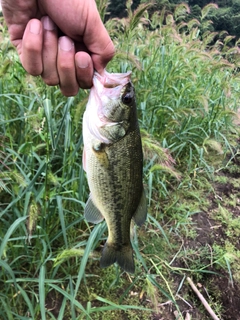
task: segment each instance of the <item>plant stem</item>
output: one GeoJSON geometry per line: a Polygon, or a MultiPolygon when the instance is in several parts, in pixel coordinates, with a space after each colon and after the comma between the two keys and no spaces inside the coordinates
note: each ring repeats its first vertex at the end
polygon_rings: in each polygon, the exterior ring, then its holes
{"type": "Polygon", "coordinates": [[[199,291],[193,282],[188,276],[187,279],[187,280],[191,287],[198,297],[210,315],[214,320],[220,320],[214,312],[206,300],[203,296],[199,291]]]}

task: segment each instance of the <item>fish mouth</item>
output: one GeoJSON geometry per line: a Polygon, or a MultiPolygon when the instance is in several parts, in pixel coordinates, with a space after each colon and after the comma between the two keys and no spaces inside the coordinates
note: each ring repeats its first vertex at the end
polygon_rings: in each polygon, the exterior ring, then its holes
{"type": "Polygon", "coordinates": [[[122,87],[123,87],[128,83],[130,82],[131,73],[133,72],[129,71],[125,73],[118,73],[114,74],[114,75],[105,71],[104,74],[105,75],[101,75],[97,72],[95,72],[93,80],[94,85],[96,85],[98,81],[101,83],[104,88],[109,89],[115,88],[119,86],[122,87]]]}
{"type": "Polygon", "coordinates": [[[123,121],[118,121],[120,122],[110,122],[105,124],[104,126],[111,127],[111,126],[118,125],[123,123],[123,121]]]}
{"type": "Polygon", "coordinates": [[[125,130],[127,119],[125,110],[122,118],[118,108],[126,110],[123,104],[131,108],[131,103],[134,98],[134,89],[131,80],[131,72],[112,74],[105,71],[104,74],[94,73],[93,82],[93,88],[90,95],[97,103],[94,107],[95,111],[92,109],[86,110],[86,119],[88,128],[92,135],[98,140],[106,144],[111,144],[114,140],[104,134],[104,127],[107,132],[118,132],[117,128],[123,126],[124,130],[120,128],[121,136],[125,130]],[[115,113],[119,115],[115,119],[114,116],[115,113]]]}

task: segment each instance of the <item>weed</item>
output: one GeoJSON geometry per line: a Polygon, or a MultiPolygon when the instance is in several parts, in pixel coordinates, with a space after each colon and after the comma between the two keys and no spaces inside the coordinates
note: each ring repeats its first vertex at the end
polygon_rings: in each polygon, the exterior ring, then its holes
{"type": "MultiPolygon", "coordinates": [[[[2,29],[3,39],[0,45],[1,73],[5,75],[0,80],[0,240],[0,282],[2,286],[0,297],[0,318],[5,319],[110,319],[114,317],[134,319],[148,319],[154,313],[160,315],[162,311],[161,306],[166,303],[183,319],[183,313],[176,297],[184,287],[186,274],[191,273],[198,281],[225,269],[231,282],[239,279],[239,251],[235,247],[236,241],[230,242],[235,234],[239,237],[239,217],[223,207],[227,201],[231,208],[238,205],[238,194],[227,198],[219,195],[209,216],[226,227],[225,238],[213,247],[209,244],[197,245],[195,241],[200,231],[196,227],[196,217],[208,210],[213,195],[218,194],[212,183],[217,165],[229,152],[231,160],[219,169],[236,174],[237,164],[232,171],[231,163],[238,155],[232,144],[238,132],[232,121],[239,104],[239,75],[234,71],[235,65],[226,60],[228,51],[227,38],[224,43],[224,58],[216,44],[210,46],[215,35],[200,29],[200,21],[183,22],[188,7],[184,4],[178,6],[174,15],[169,15],[166,11],[158,12],[151,17],[147,10],[151,4],[141,4],[135,13],[131,11],[131,1],[127,1],[128,18],[108,20],[106,26],[116,45],[117,53],[109,65],[109,71],[118,72],[132,71],[132,80],[135,85],[145,158],[144,167],[144,183],[148,196],[149,212],[146,224],[133,235],[133,244],[136,260],[136,274],[131,276],[123,272],[115,265],[105,270],[99,270],[99,250],[106,239],[106,222],[93,227],[86,222],[83,215],[88,189],[82,165],[82,116],[89,92],[83,89],[76,97],[64,98],[57,87],[46,88],[40,81],[27,75],[21,66],[15,51],[9,43],[4,25],[2,29]],[[176,277],[179,284],[173,282],[176,277]]],[[[106,1],[102,0],[100,10],[103,17],[106,12],[106,1]]],[[[206,14],[212,5],[202,10],[202,20],[206,23],[206,14]]],[[[215,183],[225,184],[226,179],[219,175],[215,183]]],[[[231,185],[239,190],[239,181],[234,178],[231,185]]],[[[211,300],[218,313],[222,312],[221,306],[211,300]]]]}

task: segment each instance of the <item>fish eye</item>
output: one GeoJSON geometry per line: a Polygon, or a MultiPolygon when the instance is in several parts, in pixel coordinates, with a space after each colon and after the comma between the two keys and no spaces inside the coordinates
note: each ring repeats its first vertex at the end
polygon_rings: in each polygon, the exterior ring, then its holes
{"type": "Polygon", "coordinates": [[[122,102],[125,104],[130,104],[132,102],[133,98],[133,97],[131,93],[132,92],[128,92],[122,96],[122,102]]]}

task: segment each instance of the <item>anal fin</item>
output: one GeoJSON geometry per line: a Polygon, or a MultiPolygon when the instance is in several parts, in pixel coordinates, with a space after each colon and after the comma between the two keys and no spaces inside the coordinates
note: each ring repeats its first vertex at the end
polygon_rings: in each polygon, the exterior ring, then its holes
{"type": "Polygon", "coordinates": [[[147,202],[146,197],[145,190],[143,189],[141,198],[138,206],[137,209],[134,214],[133,217],[134,220],[137,225],[140,226],[145,222],[147,215],[147,202]]]}

